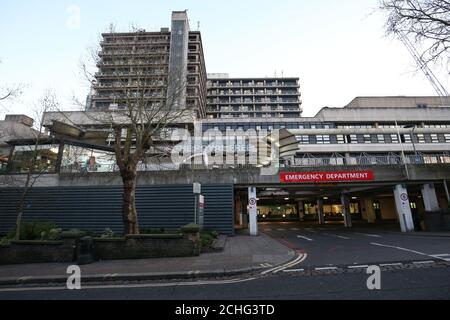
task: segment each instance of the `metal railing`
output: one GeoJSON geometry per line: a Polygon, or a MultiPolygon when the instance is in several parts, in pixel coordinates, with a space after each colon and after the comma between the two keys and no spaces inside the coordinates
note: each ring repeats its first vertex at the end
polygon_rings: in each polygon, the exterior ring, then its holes
{"type": "Polygon", "coordinates": [[[295,159],[295,163],[288,165],[291,167],[310,167],[333,166],[366,166],[389,165],[402,165],[409,164],[414,165],[441,164],[450,164],[450,154],[442,154],[424,155],[418,154],[416,155],[405,155],[404,157],[400,155],[377,156],[365,155],[367,156],[349,157],[338,157],[316,158],[311,158],[295,159]]]}
{"type": "MultiPolygon", "coordinates": [[[[281,168],[311,167],[324,167],[355,166],[378,166],[389,165],[393,166],[412,165],[426,165],[443,164],[450,165],[450,154],[444,154],[422,155],[406,155],[403,159],[403,156],[392,155],[386,156],[376,156],[340,157],[312,158],[296,159],[295,163],[285,164],[280,165],[281,168]]],[[[234,170],[255,168],[258,166],[249,164],[241,165],[218,165],[214,164],[204,165],[192,165],[186,164],[180,165],[168,163],[160,164],[141,164],[137,167],[139,172],[171,171],[186,170],[202,170],[209,169],[234,170]]],[[[60,172],[63,173],[94,173],[119,172],[118,166],[114,164],[107,165],[79,166],[70,165],[68,166],[62,166],[60,172]]]]}

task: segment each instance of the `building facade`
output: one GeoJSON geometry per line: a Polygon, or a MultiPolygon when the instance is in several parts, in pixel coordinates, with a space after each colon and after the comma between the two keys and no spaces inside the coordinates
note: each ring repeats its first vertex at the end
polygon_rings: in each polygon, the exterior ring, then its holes
{"type": "MultiPolygon", "coordinates": [[[[187,131],[188,138],[157,137],[161,144],[169,144],[168,153],[153,162],[147,158],[139,165],[137,204],[141,227],[173,229],[193,221],[195,198],[192,189],[193,182],[200,182],[205,196],[205,223],[207,227],[232,235],[236,226],[246,226],[248,215],[253,231],[257,221],[277,220],[288,221],[340,221],[348,227],[356,220],[368,223],[390,220],[398,224],[404,232],[416,228],[415,220],[424,212],[447,208],[450,200],[447,183],[450,178],[450,97],[358,97],[343,108],[323,108],[313,117],[302,117],[299,78],[232,78],[225,74],[207,75],[200,32],[190,32],[186,12],[173,12],[171,30],[164,29],[159,32],[104,33],[96,78],[85,112],[46,112],[43,122],[49,133],[39,150],[51,150],[53,157],[45,159],[46,172],[30,192],[25,218],[55,221],[64,228],[82,227],[98,232],[109,226],[120,234],[120,174],[114,158],[114,141],[108,140],[113,123],[106,125],[94,120],[101,113],[118,114],[125,105],[134,99],[144,98],[151,103],[196,109],[195,118],[175,122],[174,129],[187,131]],[[270,152],[261,160],[259,152],[254,159],[251,151],[256,149],[270,152]],[[176,146],[188,147],[190,153],[184,159],[176,146]],[[142,87],[146,97],[133,97],[133,92],[142,87]],[[181,162],[174,162],[174,155],[182,158],[181,162]]],[[[0,176],[0,235],[14,224],[15,206],[22,179],[11,170],[0,176]]],[[[8,142],[9,149],[8,168],[24,168],[23,150],[31,143],[26,139],[13,139],[8,142]]]]}
{"type": "Polygon", "coordinates": [[[206,71],[201,36],[200,32],[190,31],[187,14],[183,12],[174,12],[172,16],[172,30],[163,27],[160,32],[148,32],[141,30],[136,32],[122,33],[113,31],[102,34],[101,49],[97,63],[98,71],[93,78],[92,92],[88,97],[86,107],[87,111],[100,110],[121,110],[131,100],[143,99],[149,105],[160,104],[173,105],[177,108],[188,108],[196,111],[198,117],[203,119],[206,115],[206,71]]]}
{"type": "Polygon", "coordinates": [[[208,118],[216,119],[245,118],[297,118],[301,117],[302,111],[301,106],[299,78],[230,78],[225,74],[216,75],[210,74],[207,81],[208,93],[208,105],[207,112],[208,118]]]}

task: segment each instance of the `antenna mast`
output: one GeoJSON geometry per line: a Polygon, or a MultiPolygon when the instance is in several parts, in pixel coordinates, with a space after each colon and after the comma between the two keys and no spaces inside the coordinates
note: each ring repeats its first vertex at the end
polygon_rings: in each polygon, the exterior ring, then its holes
{"type": "Polygon", "coordinates": [[[441,97],[448,97],[449,93],[448,92],[428,66],[421,57],[409,39],[400,31],[396,31],[397,36],[401,40],[412,56],[415,60],[417,65],[422,71],[425,75],[437,93],[441,97]]]}

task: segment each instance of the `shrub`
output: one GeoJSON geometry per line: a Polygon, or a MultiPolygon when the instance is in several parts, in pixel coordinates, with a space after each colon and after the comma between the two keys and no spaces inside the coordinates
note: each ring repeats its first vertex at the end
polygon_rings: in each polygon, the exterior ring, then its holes
{"type": "Polygon", "coordinates": [[[41,234],[41,240],[45,240],[54,241],[59,240],[61,237],[62,229],[58,228],[52,228],[54,229],[50,229],[47,233],[47,231],[43,231],[41,234]]]}
{"type": "Polygon", "coordinates": [[[101,238],[113,238],[115,237],[115,233],[109,228],[105,228],[103,232],[100,237],[101,238]]]}
{"type": "MultiPolygon", "coordinates": [[[[23,222],[21,225],[20,240],[47,240],[51,233],[52,237],[56,236],[58,228],[56,224],[51,222],[23,222]]],[[[16,233],[16,226],[8,233],[7,238],[10,239],[15,239],[16,233]]]]}
{"type": "Polygon", "coordinates": [[[11,240],[11,239],[6,238],[8,237],[2,237],[4,238],[0,238],[0,245],[9,245],[11,240]]]}
{"type": "Polygon", "coordinates": [[[219,233],[216,231],[212,231],[211,234],[215,239],[219,238],[219,233]]]}
{"type": "Polygon", "coordinates": [[[216,239],[220,236],[219,235],[216,231],[212,231],[202,230],[200,234],[200,238],[202,246],[203,247],[207,247],[212,246],[213,243],[215,239],[216,239]]]}
{"type": "Polygon", "coordinates": [[[201,233],[200,236],[201,241],[201,245],[202,247],[206,247],[211,246],[214,240],[213,236],[209,233],[201,233]]]}

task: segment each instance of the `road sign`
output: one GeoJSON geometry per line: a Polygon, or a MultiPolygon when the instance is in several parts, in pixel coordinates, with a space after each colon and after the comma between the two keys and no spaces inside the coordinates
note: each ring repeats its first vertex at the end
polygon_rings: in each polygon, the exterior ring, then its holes
{"type": "Polygon", "coordinates": [[[201,194],[201,184],[196,182],[194,182],[193,185],[193,193],[196,194],[201,194]]]}
{"type": "Polygon", "coordinates": [[[258,201],[254,198],[250,198],[252,199],[249,199],[249,203],[250,207],[252,207],[256,206],[257,202],[258,201]]]}
{"type": "Polygon", "coordinates": [[[402,193],[400,196],[401,200],[406,202],[407,201],[409,200],[408,195],[406,193],[402,193]]]}

